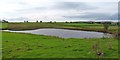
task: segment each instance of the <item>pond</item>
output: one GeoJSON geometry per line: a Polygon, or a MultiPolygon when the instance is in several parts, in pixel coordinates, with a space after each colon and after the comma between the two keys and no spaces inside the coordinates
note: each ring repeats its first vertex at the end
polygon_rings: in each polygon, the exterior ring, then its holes
{"type": "Polygon", "coordinates": [[[43,29],[29,30],[21,31],[17,31],[5,30],[3,31],[15,32],[28,33],[41,35],[54,36],[56,36],[62,38],[101,38],[106,37],[110,38],[111,36],[112,35],[108,34],[107,35],[103,33],[99,32],[83,31],[79,30],[73,30],[63,29],[59,29],[47,28],[43,28],[43,29]]]}

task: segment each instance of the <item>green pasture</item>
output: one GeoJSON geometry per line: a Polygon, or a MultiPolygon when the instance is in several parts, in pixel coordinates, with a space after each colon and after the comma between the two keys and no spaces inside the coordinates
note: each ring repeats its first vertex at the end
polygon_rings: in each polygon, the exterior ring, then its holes
{"type": "Polygon", "coordinates": [[[83,39],[78,39],[72,38],[66,39],[55,37],[39,35],[28,34],[18,33],[3,32],[2,40],[3,42],[2,41],[3,47],[2,49],[3,53],[3,58],[99,58],[96,55],[96,54],[93,50],[92,46],[95,44],[98,44],[99,46],[99,50],[105,54],[100,58],[118,58],[118,40],[113,38],[104,38],[106,39],[100,38],[83,39]],[[109,49],[109,42],[112,46],[112,49],[109,49]]]}

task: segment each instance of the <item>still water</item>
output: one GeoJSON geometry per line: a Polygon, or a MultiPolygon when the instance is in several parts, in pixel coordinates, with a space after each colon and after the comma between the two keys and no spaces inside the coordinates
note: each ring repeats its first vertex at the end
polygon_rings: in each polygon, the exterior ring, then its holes
{"type": "Polygon", "coordinates": [[[106,36],[106,34],[99,32],[83,31],[79,30],[73,30],[61,29],[57,29],[47,28],[43,28],[43,29],[29,30],[21,31],[17,31],[5,30],[3,31],[15,32],[28,33],[41,35],[54,36],[56,36],[62,38],[103,38],[103,36],[109,37],[112,35],[108,34],[106,36]]]}

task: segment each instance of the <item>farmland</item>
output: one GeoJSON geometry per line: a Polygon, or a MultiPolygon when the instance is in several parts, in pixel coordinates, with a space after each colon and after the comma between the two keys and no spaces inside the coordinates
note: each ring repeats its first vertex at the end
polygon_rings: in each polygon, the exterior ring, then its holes
{"type": "MultiPolygon", "coordinates": [[[[115,38],[88,38],[90,39],[84,38],[67,38],[67,39],[55,37],[53,36],[36,35],[32,34],[19,33],[3,32],[2,32],[2,41],[3,49],[2,47],[3,58],[98,58],[98,57],[92,47],[93,45],[98,44],[98,50],[103,53],[104,53],[102,57],[101,55],[101,58],[118,58],[118,40],[115,38]],[[111,47],[112,45],[112,49],[108,49],[111,47]]],[[[104,31],[103,27],[104,28],[102,24],[97,24],[79,23],[65,23],[61,22],[57,23],[51,23],[46,22],[42,23],[4,23],[2,24],[1,29],[18,30],[30,30],[44,28],[56,28],[67,29],[78,30],[95,31],[102,32],[104,31]]],[[[110,24],[109,30],[108,32],[113,34],[117,34],[118,28],[117,26],[111,25],[110,24]]]]}

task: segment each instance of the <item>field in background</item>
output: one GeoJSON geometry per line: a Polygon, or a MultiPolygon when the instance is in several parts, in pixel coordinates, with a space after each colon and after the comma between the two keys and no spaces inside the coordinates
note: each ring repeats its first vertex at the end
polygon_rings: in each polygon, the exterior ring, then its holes
{"type": "MultiPolygon", "coordinates": [[[[3,25],[2,29],[16,30],[29,30],[33,29],[46,28],[59,28],[68,29],[79,30],[83,30],[94,31],[103,32],[104,30],[103,24],[99,24],[95,23],[96,24],[84,23],[66,23],[62,22],[52,23],[45,22],[43,23],[3,23],[3,25]]],[[[109,30],[108,32],[114,34],[118,33],[118,26],[112,25],[110,25],[109,30]]]]}

